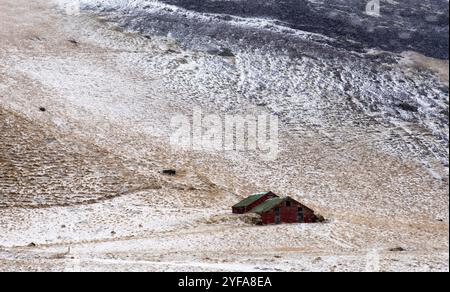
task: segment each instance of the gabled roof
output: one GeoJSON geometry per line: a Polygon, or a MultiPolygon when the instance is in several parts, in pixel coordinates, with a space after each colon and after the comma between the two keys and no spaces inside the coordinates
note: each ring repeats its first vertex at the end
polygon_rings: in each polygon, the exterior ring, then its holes
{"type": "Polygon", "coordinates": [[[288,197],[284,198],[272,198],[267,200],[261,204],[252,209],[250,212],[259,214],[264,213],[271,210],[290,198],[288,197]]]}
{"type": "Polygon", "coordinates": [[[271,192],[263,192],[261,193],[257,193],[250,196],[243,200],[237,204],[232,207],[236,208],[245,207],[250,205],[251,204],[255,202],[264,196],[270,193],[271,192]]]}

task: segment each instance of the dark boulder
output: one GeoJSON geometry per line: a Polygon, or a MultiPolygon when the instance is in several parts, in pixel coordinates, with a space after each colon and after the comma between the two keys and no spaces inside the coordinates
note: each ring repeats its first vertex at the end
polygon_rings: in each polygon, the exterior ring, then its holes
{"type": "Polygon", "coordinates": [[[226,48],[224,48],[219,51],[218,55],[224,57],[235,57],[235,55],[230,49],[226,48]]]}
{"type": "Polygon", "coordinates": [[[399,108],[405,111],[412,112],[418,112],[419,110],[420,109],[416,106],[409,104],[405,102],[398,104],[398,106],[399,108]]]}
{"type": "Polygon", "coordinates": [[[400,247],[397,247],[389,249],[389,251],[394,252],[404,252],[405,250],[404,248],[400,247]]]}
{"type": "Polygon", "coordinates": [[[178,172],[174,169],[163,169],[161,172],[161,173],[166,175],[175,176],[177,173],[178,172]]]}

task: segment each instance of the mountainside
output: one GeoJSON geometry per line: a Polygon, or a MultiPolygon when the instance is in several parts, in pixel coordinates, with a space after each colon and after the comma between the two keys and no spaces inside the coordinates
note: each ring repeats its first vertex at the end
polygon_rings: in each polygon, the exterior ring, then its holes
{"type": "MultiPolygon", "coordinates": [[[[374,266],[384,271],[448,270],[448,161],[448,1],[381,1],[380,16],[367,15],[366,1],[176,1],[82,0],[76,9],[66,0],[0,0],[0,69],[0,234],[0,270],[116,270],[273,271],[362,271],[374,266]],[[326,218],[326,223],[267,226],[254,226],[247,218],[231,215],[231,206],[249,194],[268,190],[300,201],[326,218]],[[253,140],[247,132],[243,149],[203,148],[195,143],[204,142],[219,126],[220,142],[229,115],[258,119],[262,116],[276,119],[265,141],[274,155],[267,157],[263,149],[249,150],[253,140]],[[174,121],[188,121],[190,145],[174,144],[174,121]],[[164,169],[176,169],[176,175],[163,174],[164,169]]],[[[237,142],[242,132],[237,131],[230,139],[237,142]]]]}
{"type": "Polygon", "coordinates": [[[409,1],[395,4],[383,3],[381,17],[367,16],[364,1],[291,1],[88,1],[82,2],[83,9],[106,12],[105,17],[125,28],[143,34],[169,36],[185,47],[215,54],[224,49],[230,49],[238,59],[237,64],[216,64],[205,73],[223,84],[226,95],[220,87],[220,92],[210,91],[195,99],[215,99],[221,93],[227,97],[218,99],[218,107],[226,107],[227,111],[235,112],[242,108],[242,103],[262,105],[282,119],[284,123],[296,127],[300,124],[315,128],[341,127],[346,124],[361,124],[368,128],[373,123],[386,125],[390,142],[380,146],[391,153],[402,156],[409,155],[421,160],[430,157],[438,159],[448,166],[448,75],[437,76],[433,71],[447,71],[448,60],[430,67],[426,70],[413,70],[421,65],[414,64],[418,56],[406,51],[418,51],[430,57],[448,58],[448,1],[415,2],[409,1]]]}

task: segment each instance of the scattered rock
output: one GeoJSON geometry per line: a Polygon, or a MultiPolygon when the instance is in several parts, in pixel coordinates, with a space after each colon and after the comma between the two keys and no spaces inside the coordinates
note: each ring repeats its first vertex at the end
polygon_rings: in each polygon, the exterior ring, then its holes
{"type": "Polygon", "coordinates": [[[449,93],[449,87],[447,86],[444,86],[440,87],[440,90],[444,93],[448,95],[449,93]]]}
{"type": "Polygon", "coordinates": [[[43,41],[43,39],[41,37],[37,36],[32,36],[34,37],[30,37],[29,40],[34,41],[43,41]]]}
{"type": "Polygon", "coordinates": [[[49,137],[51,138],[48,138],[44,139],[44,143],[47,144],[51,144],[57,142],[57,139],[55,138],[49,137]]]}
{"type": "Polygon", "coordinates": [[[175,176],[177,173],[178,172],[174,169],[163,169],[161,172],[161,173],[166,175],[175,176]]]}
{"type": "Polygon", "coordinates": [[[272,269],[265,267],[256,267],[255,269],[262,271],[269,271],[272,269]]]}
{"type": "Polygon", "coordinates": [[[184,190],[189,191],[194,191],[199,190],[197,188],[191,185],[188,186],[184,188],[186,189],[184,190]]]}
{"type": "Polygon", "coordinates": [[[115,231],[111,231],[111,235],[116,235],[116,232],[115,231]]]}
{"type": "Polygon", "coordinates": [[[389,249],[389,251],[394,252],[401,252],[406,251],[404,248],[400,247],[397,247],[389,249]]]}
{"type": "Polygon", "coordinates": [[[44,107],[39,107],[39,110],[42,112],[46,112],[46,108],[44,107]]]}
{"type": "Polygon", "coordinates": [[[74,39],[70,39],[67,41],[76,46],[80,45],[79,44],[79,42],[74,39]]]}
{"type": "Polygon", "coordinates": [[[232,50],[227,48],[224,48],[220,49],[211,49],[206,52],[210,53],[208,54],[215,55],[223,57],[235,57],[235,54],[231,51],[232,50]]]}
{"type": "Polygon", "coordinates": [[[322,259],[321,257],[316,257],[313,261],[313,263],[317,263],[323,260],[322,259]]]}
{"type": "Polygon", "coordinates": [[[30,242],[32,243],[28,244],[28,247],[36,247],[37,246],[34,242],[30,242]]]}
{"type": "Polygon", "coordinates": [[[235,55],[230,49],[226,48],[225,49],[221,49],[218,53],[219,56],[226,57],[235,57],[235,55]]]}
{"type": "Polygon", "coordinates": [[[66,228],[66,225],[61,225],[61,228],[66,228]]]}
{"type": "Polygon", "coordinates": [[[258,101],[256,104],[257,106],[264,107],[268,105],[267,102],[263,101],[258,101]]]}
{"type": "Polygon", "coordinates": [[[122,27],[115,25],[116,26],[112,26],[111,29],[112,31],[119,32],[124,32],[124,29],[122,27]]]}
{"type": "Polygon", "coordinates": [[[403,102],[398,105],[398,107],[405,111],[414,112],[418,112],[419,108],[416,106],[403,102]]]}

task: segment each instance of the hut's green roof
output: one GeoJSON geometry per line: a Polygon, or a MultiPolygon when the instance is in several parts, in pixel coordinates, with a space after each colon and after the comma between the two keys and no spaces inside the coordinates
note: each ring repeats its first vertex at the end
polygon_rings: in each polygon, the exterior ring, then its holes
{"type": "Polygon", "coordinates": [[[261,198],[265,195],[269,193],[270,192],[264,192],[260,193],[257,193],[250,196],[243,200],[237,204],[232,207],[236,207],[235,208],[245,207],[253,203],[261,198]]]}
{"type": "Polygon", "coordinates": [[[266,201],[252,209],[250,212],[259,214],[267,212],[281,204],[283,202],[287,200],[289,198],[273,198],[266,200],[266,201]]]}

